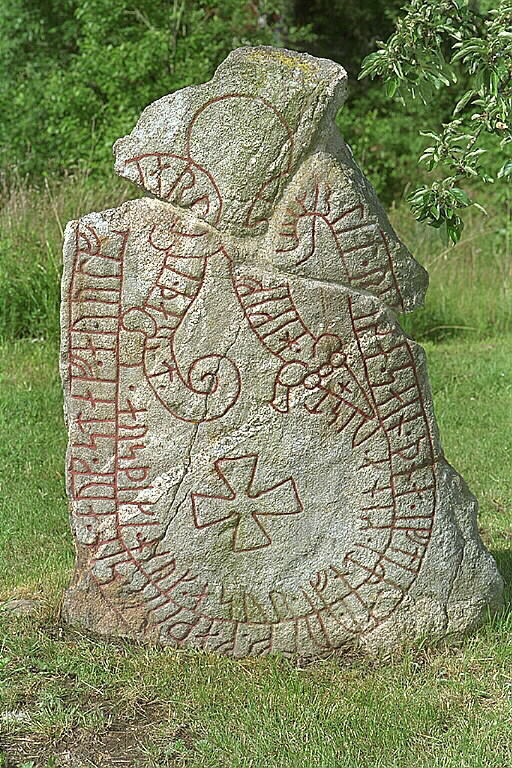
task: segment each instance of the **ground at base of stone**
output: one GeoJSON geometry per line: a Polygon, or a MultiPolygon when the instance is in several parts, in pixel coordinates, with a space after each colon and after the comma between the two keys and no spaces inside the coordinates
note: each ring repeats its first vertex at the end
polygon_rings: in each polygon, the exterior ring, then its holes
{"type": "MultiPolygon", "coordinates": [[[[159,706],[150,705],[134,720],[113,720],[109,728],[99,733],[86,729],[74,731],[73,736],[68,736],[53,743],[27,734],[8,737],[0,742],[0,768],[153,768],[157,765],[144,747],[149,731],[154,725],[154,721],[164,719],[159,706]]],[[[177,765],[174,758],[178,756],[182,748],[192,746],[192,737],[186,726],[179,726],[166,745],[164,763],[159,757],[158,766],[164,768],[172,768],[177,765]]]]}

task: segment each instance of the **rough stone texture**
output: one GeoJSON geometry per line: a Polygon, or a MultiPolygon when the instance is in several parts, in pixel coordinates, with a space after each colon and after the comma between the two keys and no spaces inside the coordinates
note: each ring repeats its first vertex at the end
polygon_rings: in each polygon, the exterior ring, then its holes
{"type": "Polygon", "coordinates": [[[457,473],[444,461],[435,422],[423,350],[403,334],[395,316],[422,303],[428,277],[396,236],[374,194],[337,131],[333,118],[346,93],[346,73],[335,63],[268,47],[234,50],[209,83],[180,91],[147,107],[132,133],[115,144],[117,171],[154,195],[70,223],[66,231],[62,316],[62,363],[69,441],[67,476],[78,564],[63,607],[67,620],[93,631],[241,656],[272,652],[317,656],[358,645],[370,651],[426,636],[433,639],[464,633],[480,621],[488,606],[498,604],[502,585],[494,561],[482,544],[476,526],[476,502],[457,473]]]}

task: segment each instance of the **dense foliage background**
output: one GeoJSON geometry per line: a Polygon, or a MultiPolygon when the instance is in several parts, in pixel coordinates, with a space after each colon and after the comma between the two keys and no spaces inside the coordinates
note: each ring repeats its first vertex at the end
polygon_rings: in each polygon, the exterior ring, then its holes
{"type": "MultiPolygon", "coordinates": [[[[207,80],[232,48],[249,44],[272,44],[303,50],[340,61],[348,70],[352,86],[352,107],[344,125],[366,150],[375,153],[379,171],[388,175],[392,183],[398,182],[391,157],[399,158],[404,153],[403,126],[391,119],[392,112],[379,85],[356,82],[362,59],[374,48],[376,38],[390,35],[400,1],[368,0],[362,3],[355,0],[233,0],[77,0],[13,0],[0,6],[0,166],[5,173],[10,169],[36,176],[85,166],[103,174],[110,171],[112,142],[129,131],[143,108],[153,100],[182,87],[207,80]],[[369,135],[369,124],[382,117],[381,135],[369,135]],[[358,123],[351,131],[350,122],[358,123]]],[[[417,136],[410,123],[411,142],[417,136]]]]}

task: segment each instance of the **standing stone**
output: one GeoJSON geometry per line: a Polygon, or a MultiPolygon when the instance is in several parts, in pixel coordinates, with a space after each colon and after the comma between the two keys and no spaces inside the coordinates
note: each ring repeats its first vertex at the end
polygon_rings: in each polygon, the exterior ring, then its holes
{"type": "Polygon", "coordinates": [[[69,441],[67,476],[77,554],[76,574],[64,600],[67,620],[94,632],[242,656],[279,652],[313,657],[359,645],[371,651],[424,637],[435,639],[463,633],[479,623],[488,606],[499,602],[501,579],[476,530],[476,502],[461,478],[444,460],[436,426],[423,351],[402,332],[396,316],[422,304],[428,276],[398,239],[373,192],[337,131],[334,118],[346,94],[346,72],[331,61],[271,48],[243,48],[232,52],[210,82],[165,97],[146,108],[132,133],[115,144],[116,170],[152,195],[68,224],[65,237],[62,318],[62,363],[69,441]]]}

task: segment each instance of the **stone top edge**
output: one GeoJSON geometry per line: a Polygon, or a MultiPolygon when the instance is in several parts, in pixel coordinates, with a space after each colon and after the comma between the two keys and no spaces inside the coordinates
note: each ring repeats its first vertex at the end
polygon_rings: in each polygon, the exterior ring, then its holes
{"type": "Polygon", "coordinates": [[[342,65],[327,58],[316,57],[308,53],[270,46],[243,46],[232,50],[217,68],[214,77],[235,60],[242,59],[276,66],[288,72],[295,71],[306,79],[315,78],[319,80],[330,78],[336,73],[338,80],[348,80],[348,74],[342,65]]]}
{"type": "Polygon", "coordinates": [[[116,174],[129,179],[161,199],[167,200],[181,182],[183,174],[172,168],[172,161],[162,167],[161,157],[193,164],[192,183],[197,189],[197,200],[208,199],[208,206],[217,204],[219,218],[222,207],[222,230],[241,228],[240,220],[256,222],[262,232],[274,204],[282,194],[284,179],[296,170],[312,146],[325,132],[326,126],[334,120],[337,109],[344,103],[347,91],[347,73],[340,64],[308,54],[270,46],[247,46],[234,49],[219,66],[208,82],[187,87],[162,97],[145,108],[130,134],[118,139],[113,146],[116,174]],[[243,174],[224,169],[225,157],[219,157],[218,147],[223,143],[222,109],[228,110],[239,112],[227,122],[236,149],[235,136],[241,138],[239,155],[245,158],[240,166],[251,172],[243,174]],[[235,200],[242,200],[245,207],[241,212],[233,209],[235,200]],[[254,115],[246,108],[249,102],[253,108],[254,115]],[[258,174],[253,164],[258,161],[258,174]],[[250,156],[249,145],[254,149],[250,156]],[[173,171],[176,178],[170,181],[173,171]]]}
{"type": "Polygon", "coordinates": [[[346,98],[348,75],[342,65],[329,59],[312,56],[311,54],[270,46],[244,46],[233,50],[217,68],[210,83],[213,83],[231,69],[238,69],[242,66],[260,65],[268,69],[286,76],[296,82],[302,82],[305,87],[310,86],[318,88],[336,101],[336,107],[342,106],[346,98]]]}

